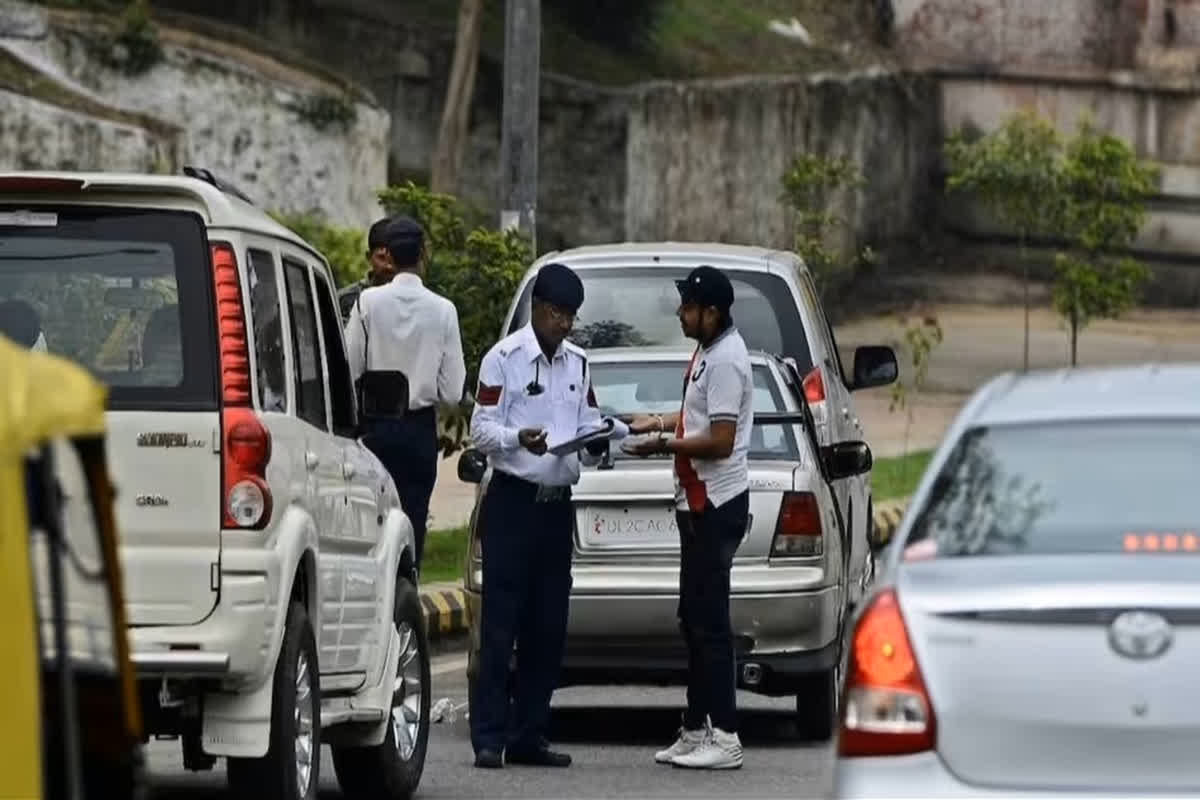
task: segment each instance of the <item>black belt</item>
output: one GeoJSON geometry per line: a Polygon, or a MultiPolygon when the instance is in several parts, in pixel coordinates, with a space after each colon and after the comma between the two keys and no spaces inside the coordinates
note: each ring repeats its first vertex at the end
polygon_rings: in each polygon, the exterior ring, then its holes
{"type": "Polygon", "coordinates": [[[493,470],[491,485],[501,488],[518,491],[531,495],[533,501],[537,503],[548,503],[569,501],[571,497],[571,485],[555,486],[540,484],[527,480],[500,470],[493,470]]]}

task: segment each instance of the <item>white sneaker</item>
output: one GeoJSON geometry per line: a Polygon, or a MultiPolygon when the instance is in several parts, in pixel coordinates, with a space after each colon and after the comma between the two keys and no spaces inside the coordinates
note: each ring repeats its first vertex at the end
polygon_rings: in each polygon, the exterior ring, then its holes
{"type": "Polygon", "coordinates": [[[708,739],[708,728],[703,728],[692,731],[680,727],[678,738],[669,748],[659,751],[655,754],[655,761],[660,764],[672,764],[676,758],[691,753],[703,744],[708,739]]]}
{"type": "Polygon", "coordinates": [[[727,769],[739,769],[743,764],[743,751],[738,734],[728,733],[714,727],[704,742],[689,753],[676,758],[671,762],[674,766],[683,768],[720,770],[727,769]]]}

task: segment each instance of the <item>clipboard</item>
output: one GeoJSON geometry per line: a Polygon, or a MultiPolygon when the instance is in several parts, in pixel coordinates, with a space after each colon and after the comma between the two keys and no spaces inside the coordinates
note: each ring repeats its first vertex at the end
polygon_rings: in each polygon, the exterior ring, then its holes
{"type": "Polygon", "coordinates": [[[605,419],[600,427],[582,434],[572,439],[555,445],[548,448],[547,452],[552,455],[561,456],[577,452],[593,442],[610,438],[614,430],[614,424],[612,419],[605,419]]]}

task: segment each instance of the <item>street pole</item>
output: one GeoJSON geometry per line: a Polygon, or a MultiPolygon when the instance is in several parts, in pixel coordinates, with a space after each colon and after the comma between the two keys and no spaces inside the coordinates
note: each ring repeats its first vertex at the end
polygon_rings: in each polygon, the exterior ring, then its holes
{"type": "Polygon", "coordinates": [[[538,130],[540,74],[540,0],[506,0],[504,83],[500,161],[500,225],[502,229],[517,228],[528,237],[536,255],[536,208],[538,177],[538,130]]]}

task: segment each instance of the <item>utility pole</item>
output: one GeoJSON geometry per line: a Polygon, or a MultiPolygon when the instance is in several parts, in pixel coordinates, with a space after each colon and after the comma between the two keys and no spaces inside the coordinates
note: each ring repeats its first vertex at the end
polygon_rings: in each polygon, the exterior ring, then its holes
{"type": "Polygon", "coordinates": [[[500,225],[502,229],[515,227],[528,236],[536,253],[536,209],[538,178],[538,131],[540,75],[540,0],[506,0],[503,113],[500,158],[500,225]]]}

